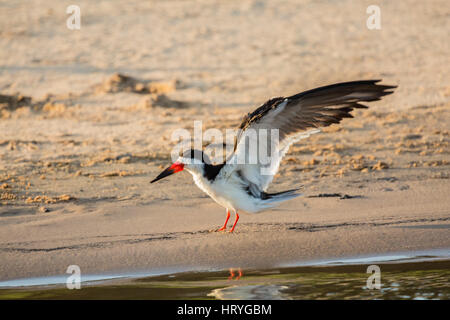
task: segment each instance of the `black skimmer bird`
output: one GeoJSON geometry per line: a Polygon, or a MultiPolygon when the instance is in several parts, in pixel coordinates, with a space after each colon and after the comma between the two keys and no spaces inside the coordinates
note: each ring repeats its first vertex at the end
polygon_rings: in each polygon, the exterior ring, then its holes
{"type": "Polygon", "coordinates": [[[320,131],[319,127],[326,127],[332,124],[338,123],[344,118],[352,118],[351,111],[357,108],[368,108],[362,103],[380,100],[382,96],[393,93],[394,86],[377,84],[381,80],[365,80],[340,83],[321,87],[293,95],[289,97],[279,97],[271,99],[255,110],[245,116],[240,126],[234,145],[234,150],[224,163],[213,165],[202,151],[193,149],[185,151],[175,162],[156,177],[151,183],[185,169],[191,173],[197,186],[228,211],[225,223],[218,231],[226,230],[227,224],[230,217],[230,210],[235,213],[235,221],[229,232],[233,232],[239,219],[238,211],[257,212],[270,208],[279,203],[299,196],[298,189],[294,189],[276,193],[268,193],[267,189],[278,169],[280,162],[292,144],[300,140],[320,131]],[[251,152],[252,147],[257,145],[263,152],[251,152]],[[276,131],[275,138],[267,134],[267,130],[276,131]],[[261,131],[266,131],[265,135],[259,135],[261,131]]]}

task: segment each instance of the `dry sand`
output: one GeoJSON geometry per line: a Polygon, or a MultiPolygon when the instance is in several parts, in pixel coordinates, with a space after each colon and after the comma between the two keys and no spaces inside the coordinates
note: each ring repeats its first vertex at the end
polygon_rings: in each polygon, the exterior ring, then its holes
{"type": "Polygon", "coordinates": [[[70,3],[55,1],[0,1],[0,280],[33,276],[63,274],[69,264],[78,264],[84,273],[120,271],[266,267],[315,259],[450,247],[450,148],[449,7],[447,1],[381,1],[382,30],[367,30],[367,1],[99,1],[78,1],[82,15],[81,31],[67,30],[65,9],[70,3]],[[291,201],[274,210],[254,215],[242,214],[234,235],[207,232],[223,223],[225,211],[196,188],[187,172],[150,186],[149,181],[170,162],[172,130],[180,128],[192,129],[194,120],[203,120],[204,128],[234,129],[244,114],[271,97],[290,94],[333,82],[382,77],[384,83],[398,85],[396,92],[339,124],[291,148],[270,191],[276,191],[303,185],[305,196],[291,201]],[[338,193],[343,197],[322,197],[338,193]]]}

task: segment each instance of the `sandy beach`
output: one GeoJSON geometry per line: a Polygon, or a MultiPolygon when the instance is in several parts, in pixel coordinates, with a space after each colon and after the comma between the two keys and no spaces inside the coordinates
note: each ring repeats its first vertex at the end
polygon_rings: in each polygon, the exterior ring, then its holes
{"type": "Polygon", "coordinates": [[[222,270],[228,268],[268,268],[314,260],[432,249],[450,249],[450,78],[449,7],[446,1],[381,1],[381,30],[369,30],[366,26],[368,1],[127,1],[76,1],[81,9],[81,30],[71,30],[66,27],[68,1],[0,1],[0,280],[65,274],[68,265],[79,265],[83,273],[134,272],[174,272],[178,270],[222,270]],[[202,121],[203,129],[216,128],[223,131],[237,127],[244,115],[274,96],[286,96],[322,85],[361,79],[383,79],[383,84],[398,85],[395,93],[369,105],[370,109],[354,111],[354,119],[347,119],[293,146],[283,161],[281,168],[269,190],[275,192],[303,186],[303,196],[287,202],[275,209],[256,214],[242,213],[235,234],[210,232],[224,223],[226,211],[195,187],[190,174],[183,172],[154,184],[148,183],[171,162],[170,152],[178,141],[171,140],[173,131],[182,128],[192,130],[195,121],[202,121]]]}

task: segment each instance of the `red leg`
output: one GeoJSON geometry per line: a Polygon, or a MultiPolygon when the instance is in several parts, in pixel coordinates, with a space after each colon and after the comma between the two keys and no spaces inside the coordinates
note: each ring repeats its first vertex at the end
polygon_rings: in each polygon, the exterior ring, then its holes
{"type": "Polygon", "coordinates": [[[228,280],[232,280],[233,279],[235,275],[233,269],[231,268],[229,269],[230,275],[228,278],[228,280]]]}
{"type": "Polygon", "coordinates": [[[239,219],[239,216],[237,212],[236,211],[236,216],[235,221],[232,227],[229,232],[233,232],[237,223],[239,219]]]}
{"type": "Polygon", "coordinates": [[[236,276],[235,280],[239,280],[243,275],[243,273],[240,267],[238,270],[238,276],[236,276]]]}
{"type": "Polygon", "coordinates": [[[227,210],[227,217],[224,224],[222,228],[221,228],[216,231],[222,231],[226,229],[228,221],[230,217],[230,212],[231,211],[227,210]]]}

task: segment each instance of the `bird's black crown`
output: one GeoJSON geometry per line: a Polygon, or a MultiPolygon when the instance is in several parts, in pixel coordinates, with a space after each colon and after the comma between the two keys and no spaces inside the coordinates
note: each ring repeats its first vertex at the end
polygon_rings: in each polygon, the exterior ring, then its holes
{"type": "Polygon", "coordinates": [[[180,152],[180,156],[187,159],[196,159],[204,163],[209,163],[209,159],[207,155],[201,150],[194,149],[191,149],[183,151],[180,152]]]}

